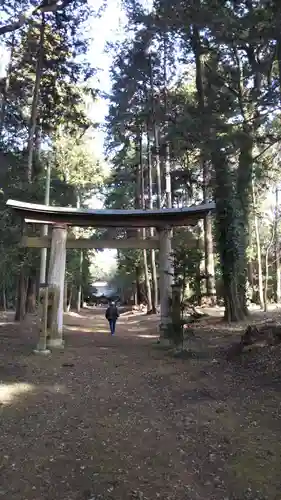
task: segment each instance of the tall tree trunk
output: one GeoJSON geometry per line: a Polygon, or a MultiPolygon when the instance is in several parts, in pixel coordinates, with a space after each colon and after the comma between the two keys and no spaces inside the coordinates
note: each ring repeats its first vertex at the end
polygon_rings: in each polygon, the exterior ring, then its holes
{"type": "MultiPolygon", "coordinates": [[[[246,89],[243,68],[243,64],[237,48],[235,48],[235,54],[237,62],[238,76],[238,98],[239,106],[243,120],[242,128],[239,139],[239,146],[240,150],[236,184],[237,198],[239,205],[238,210],[240,222],[241,248],[240,278],[241,296],[243,295],[245,299],[244,310],[247,315],[246,295],[248,272],[247,251],[249,247],[249,223],[251,210],[253,177],[253,170],[254,166],[253,157],[253,151],[256,134],[260,124],[259,98],[261,94],[261,90],[262,76],[260,72],[260,64],[257,58],[254,46],[249,44],[246,49],[249,64],[252,70],[254,77],[254,83],[253,88],[250,92],[246,89]]],[[[253,15],[253,8],[252,1],[248,0],[247,7],[253,15]]]]}
{"type": "Polygon", "coordinates": [[[28,279],[27,285],[26,300],[26,304],[25,309],[26,307],[26,312],[29,313],[34,314],[36,310],[36,277],[31,274],[28,279]]]}
{"type": "MultiPolygon", "coordinates": [[[[196,272],[195,286],[194,288],[196,300],[197,303],[200,307],[202,304],[202,297],[201,276],[201,263],[199,259],[198,262],[196,272]]],[[[201,238],[201,234],[200,227],[198,227],[198,231],[196,231],[196,246],[198,253],[199,251],[201,246],[200,242],[201,238]]]]}
{"type": "Polygon", "coordinates": [[[139,304],[138,297],[138,287],[137,280],[134,284],[133,295],[133,303],[135,307],[136,305],[136,308],[139,304]]]}
{"type": "Polygon", "coordinates": [[[64,312],[67,312],[67,307],[68,291],[68,284],[66,280],[65,279],[64,290],[64,312]]]}
{"type": "Polygon", "coordinates": [[[281,36],[280,32],[281,14],[281,8],[279,0],[273,0],[272,5],[273,3],[274,13],[275,24],[274,31],[274,37],[276,41],[276,46],[275,59],[277,63],[278,71],[279,91],[281,94],[281,36]]]}
{"type": "MultiPolygon", "coordinates": [[[[82,290],[83,267],[83,251],[81,248],[79,255],[79,281],[77,289],[77,299],[76,308],[77,312],[80,312],[81,308],[82,290]]],[[[78,209],[81,207],[81,199],[80,194],[77,190],[76,197],[77,201],[76,205],[78,209]]]]}
{"type": "Polygon", "coordinates": [[[167,140],[165,147],[165,207],[168,208],[172,208],[172,200],[171,181],[171,173],[170,152],[170,145],[168,141],[167,140]]]}
{"type": "Polygon", "coordinates": [[[269,268],[269,248],[267,248],[265,253],[264,270],[264,282],[263,295],[264,293],[263,300],[263,308],[264,312],[267,312],[268,310],[268,288],[269,268]]]}
{"type": "MultiPolygon", "coordinates": [[[[51,161],[49,156],[48,155],[47,161],[47,165],[45,185],[45,191],[44,204],[48,206],[50,203],[50,196],[51,174],[51,161]]],[[[41,249],[40,258],[40,283],[46,283],[46,279],[47,257],[47,248],[43,248],[41,249]]],[[[41,230],[41,236],[48,236],[48,225],[42,225],[41,230]]]]}
{"type": "Polygon", "coordinates": [[[34,178],[39,177],[37,176],[41,174],[41,169],[40,160],[42,148],[42,132],[41,125],[37,123],[36,125],[34,138],[34,142],[33,163],[33,174],[34,178]]]}
{"type": "Polygon", "coordinates": [[[79,261],[79,277],[80,281],[77,290],[77,301],[76,308],[77,312],[80,312],[81,308],[82,296],[82,284],[83,266],[83,250],[80,250],[79,261]]]}
{"type": "MultiPolygon", "coordinates": [[[[153,198],[152,163],[151,144],[149,135],[149,131],[147,131],[147,154],[148,176],[148,205],[149,209],[153,209],[153,198]]],[[[155,250],[151,248],[151,260],[152,282],[153,286],[152,307],[152,314],[156,314],[158,302],[158,293],[157,272],[156,267],[155,250]]],[[[154,229],[150,227],[150,236],[153,237],[154,235],[154,229]]]]}
{"type": "Polygon", "coordinates": [[[19,275],[17,289],[16,311],[15,312],[15,321],[21,321],[24,319],[26,312],[26,298],[27,286],[27,282],[25,274],[25,269],[24,262],[22,262],[19,275]]]}
{"type": "MultiPolygon", "coordinates": [[[[164,250],[165,254],[163,256],[161,248],[159,254],[159,267],[162,266],[160,270],[163,274],[159,276],[161,320],[160,331],[163,338],[166,334],[165,331],[171,319],[169,305],[172,299],[172,285],[174,281],[174,255],[172,249],[172,239],[173,231],[168,225],[162,233],[160,245],[164,250]],[[161,289],[164,284],[165,290],[161,289]]],[[[164,31],[163,42],[163,81],[164,109],[164,122],[165,144],[165,160],[164,165],[165,187],[165,199],[164,204],[165,208],[172,208],[171,174],[170,145],[168,138],[168,118],[169,112],[167,94],[167,72],[168,68],[167,49],[167,33],[164,31]]]]}
{"type": "MultiPolygon", "coordinates": [[[[142,141],[142,132],[140,132],[139,143],[139,163],[138,176],[140,176],[140,184],[138,179],[137,182],[140,186],[140,204],[142,209],[145,209],[145,200],[144,196],[145,192],[144,164],[143,160],[142,141]]],[[[146,291],[147,305],[147,310],[150,311],[152,310],[152,300],[151,285],[149,277],[149,272],[147,254],[147,250],[143,248],[143,260],[145,280],[146,291]]],[[[146,231],[144,227],[142,230],[142,238],[146,240],[146,231]]]]}
{"type": "Polygon", "coordinates": [[[135,276],[136,278],[135,295],[135,305],[139,306],[140,298],[141,278],[141,272],[140,267],[138,264],[136,267],[136,272],[135,276]]]}
{"type": "Polygon", "coordinates": [[[13,60],[15,48],[15,35],[14,33],[12,34],[11,45],[10,56],[8,65],[3,94],[3,96],[1,100],[0,113],[0,139],[2,138],[5,120],[7,103],[8,96],[12,71],[13,64],[13,60]]]}
{"type": "MultiPolygon", "coordinates": [[[[206,215],[204,218],[204,238],[205,260],[206,292],[210,300],[212,305],[214,305],[216,301],[215,276],[213,242],[212,223],[212,219],[210,215],[206,215]]],[[[201,45],[200,34],[197,26],[193,24],[192,37],[192,46],[195,58],[196,68],[196,84],[197,96],[198,112],[202,119],[202,126],[205,127],[204,123],[205,109],[204,75],[203,58],[203,51],[201,45]]],[[[206,204],[210,199],[210,190],[209,186],[210,176],[208,158],[209,154],[206,150],[206,145],[202,143],[201,146],[201,167],[203,178],[203,200],[206,204]]],[[[206,129],[204,135],[209,134],[206,129]]]]}
{"type": "Polygon", "coordinates": [[[256,206],[256,198],[255,194],[254,181],[252,181],[252,197],[253,201],[254,221],[255,232],[256,246],[257,259],[258,275],[258,295],[259,303],[262,310],[264,307],[264,303],[263,282],[262,259],[261,254],[260,233],[259,228],[259,223],[256,211],[257,207],[256,206]]]}
{"type": "Polygon", "coordinates": [[[240,243],[242,227],[237,219],[237,207],[236,194],[232,183],[232,179],[224,148],[219,135],[213,139],[211,147],[212,155],[212,161],[216,175],[216,187],[215,192],[217,219],[217,233],[218,249],[220,253],[221,266],[223,282],[223,287],[225,311],[225,319],[228,321],[235,321],[244,320],[246,316],[244,305],[246,300],[244,295],[245,291],[241,287],[241,272],[245,272],[241,267],[241,248],[240,243]]]}
{"type": "MultiPolygon", "coordinates": [[[[28,144],[27,177],[28,184],[32,184],[33,170],[34,135],[35,136],[37,117],[37,111],[41,76],[43,67],[44,49],[45,19],[43,12],[40,29],[40,33],[36,71],[35,82],[33,92],[29,129],[28,144]]],[[[33,278],[32,276],[27,281],[30,285],[27,290],[25,275],[26,269],[25,271],[24,259],[22,261],[17,292],[22,294],[21,298],[18,296],[15,319],[20,321],[25,315],[27,303],[32,310],[33,307],[34,300],[33,297],[33,284],[31,285],[33,278]],[[30,298],[27,299],[26,294],[30,292],[31,294],[30,298]]],[[[36,293],[36,278],[35,280],[35,295],[36,293]]]]}
{"type": "Polygon", "coordinates": [[[159,145],[159,131],[156,123],[154,119],[154,131],[155,151],[155,160],[156,174],[157,194],[157,208],[161,209],[162,203],[162,197],[161,178],[162,178],[161,173],[160,153],[159,150],[160,150],[159,145]]]}
{"type": "Polygon", "coordinates": [[[3,280],[2,287],[2,299],[3,311],[7,312],[6,311],[7,309],[7,303],[6,288],[6,284],[3,280]]]}
{"type": "MultiPolygon", "coordinates": [[[[260,238],[260,232],[259,221],[257,213],[257,205],[254,179],[252,178],[251,184],[252,196],[253,213],[254,221],[254,226],[256,245],[257,264],[258,292],[258,299],[261,309],[266,310],[266,306],[265,302],[267,301],[267,285],[268,277],[265,276],[265,286],[266,290],[264,290],[263,268],[262,261],[262,256],[260,238]]],[[[268,257],[265,266],[265,274],[268,273],[268,257]]]]}
{"type": "MultiPolygon", "coordinates": [[[[212,219],[210,215],[206,215],[204,218],[204,238],[205,260],[206,289],[207,295],[210,299],[211,305],[215,305],[216,301],[215,275],[214,264],[213,240],[212,225],[212,219]]],[[[210,200],[204,195],[204,203],[210,200]]]]}
{"type": "Polygon", "coordinates": [[[269,270],[269,257],[271,248],[274,242],[275,236],[275,223],[273,223],[272,228],[271,237],[268,243],[265,254],[265,258],[264,277],[264,287],[263,291],[264,295],[264,312],[267,312],[268,308],[268,290],[269,270]]]}
{"type": "Polygon", "coordinates": [[[275,194],[275,235],[274,239],[275,255],[275,302],[280,304],[281,298],[281,273],[280,250],[280,233],[279,228],[280,220],[279,197],[279,189],[280,188],[276,187],[275,194]]]}
{"type": "Polygon", "coordinates": [[[160,153],[159,146],[159,131],[157,125],[156,115],[155,111],[154,88],[153,70],[152,63],[151,55],[149,56],[150,78],[151,102],[151,108],[152,122],[154,138],[155,154],[155,166],[156,174],[157,196],[157,208],[161,209],[162,201],[161,175],[160,153]]]}
{"type": "MultiPolygon", "coordinates": [[[[149,275],[148,260],[147,255],[147,251],[145,248],[143,251],[143,261],[144,267],[145,281],[146,291],[147,307],[147,311],[150,312],[152,311],[152,297],[150,280],[149,275]]],[[[143,239],[147,238],[146,237],[145,233],[145,229],[143,229],[143,239]]]]}
{"type": "Polygon", "coordinates": [[[170,150],[170,146],[169,142],[167,138],[168,130],[168,110],[167,87],[167,33],[164,33],[163,40],[163,82],[164,107],[165,121],[164,125],[166,137],[165,146],[165,160],[164,164],[165,186],[165,208],[172,208],[172,203],[171,180],[171,171],[170,150]]]}
{"type": "Polygon", "coordinates": [[[241,289],[241,297],[244,297],[244,309],[246,316],[248,313],[246,297],[248,270],[248,264],[246,254],[247,250],[249,247],[249,234],[248,234],[252,195],[251,191],[253,172],[253,138],[250,130],[246,128],[243,135],[241,135],[239,161],[237,174],[236,191],[236,196],[238,204],[238,213],[240,229],[239,231],[240,239],[240,263],[239,267],[240,271],[240,277],[239,281],[241,289]]]}
{"type": "Polygon", "coordinates": [[[40,89],[40,85],[43,67],[44,55],[44,49],[45,27],[45,20],[44,13],[42,13],[42,17],[40,29],[40,34],[38,52],[36,68],[35,82],[33,92],[31,111],[29,127],[28,144],[27,174],[28,182],[31,183],[33,175],[33,161],[34,143],[37,119],[39,94],[40,89]]]}
{"type": "Polygon", "coordinates": [[[74,286],[70,285],[69,295],[68,298],[67,311],[68,313],[71,309],[72,303],[73,291],[73,287],[74,286]]]}
{"type": "MultiPolygon", "coordinates": [[[[248,264],[248,278],[251,289],[251,294],[252,298],[254,298],[253,293],[255,286],[254,268],[252,255],[249,259],[248,264]]],[[[251,254],[254,246],[253,235],[254,226],[253,221],[254,223],[252,216],[250,221],[249,219],[249,226],[248,230],[249,238],[249,249],[251,250],[251,254]]]]}

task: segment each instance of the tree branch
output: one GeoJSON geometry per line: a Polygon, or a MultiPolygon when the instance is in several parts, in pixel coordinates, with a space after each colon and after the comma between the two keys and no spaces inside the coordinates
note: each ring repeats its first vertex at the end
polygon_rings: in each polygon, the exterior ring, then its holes
{"type": "Polygon", "coordinates": [[[29,22],[33,15],[37,12],[45,12],[43,13],[51,12],[55,12],[59,10],[63,9],[75,0],[43,0],[40,5],[34,8],[30,9],[26,13],[21,13],[16,21],[10,22],[4,26],[0,26],[0,36],[8,33],[13,32],[19,29],[29,22]]]}

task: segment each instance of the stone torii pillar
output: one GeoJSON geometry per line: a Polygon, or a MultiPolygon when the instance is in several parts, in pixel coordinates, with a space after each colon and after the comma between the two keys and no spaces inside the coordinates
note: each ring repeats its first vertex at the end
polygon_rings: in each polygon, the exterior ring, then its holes
{"type": "Polygon", "coordinates": [[[172,298],[172,286],[174,279],[174,273],[171,242],[172,232],[170,228],[166,227],[159,230],[159,276],[160,298],[160,338],[165,338],[165,331],[169,323],[171,323],[170,308],[170,301],[172,298]]]}
{"type": "Polygon", "coordinates": [[[48,277],[48,285],[57,287],[59,290],[59,297],[58,302],[57,317],[51,332],[48,342],[48,347],[64,347],[63,334],[63,324],[64,302],[64,284],[65,278],[66,256],[67,225],[57,224],[53,226],[51,246],[48,277]]]}

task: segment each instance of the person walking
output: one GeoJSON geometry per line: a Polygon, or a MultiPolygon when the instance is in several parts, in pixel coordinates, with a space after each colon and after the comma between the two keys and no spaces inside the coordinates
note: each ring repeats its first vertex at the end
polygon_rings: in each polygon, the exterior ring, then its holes
{"type": "Polygon", "coordinates": [[[118,317],[119,319],[119,313],[117,308],[114,302],[111,302],[109,306],[106,311],[105,316],[109,323],[110,330],[112,337],[115,333],[116,324],[118,317]]]}

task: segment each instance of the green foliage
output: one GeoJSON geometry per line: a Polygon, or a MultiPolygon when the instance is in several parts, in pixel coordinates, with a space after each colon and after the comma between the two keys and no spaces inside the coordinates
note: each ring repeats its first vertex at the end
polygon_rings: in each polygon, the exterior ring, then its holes
{"type": "Polygon", "coordinates": [[[196,243],[197,234],[193,235],[189,231],[186,235],[183,230],[180,234],[176,234],[176,240],[175,249],[173,253],[175,281],[180,284],[181,284],[183,297],[186,297],[193,302],[197,304],[200,302],[201,296],[201,281],[203,278],[200,271],[200,265],[202,261],[203,255],[202,251],[199,247],[200,240],[196,243]],[[192,236],[193,238],[193,242],[197,245],[193,248],[188,248],[188,242],[190,245],[192,236]]]}
{"type": "MultiPolygon", "coordinates": [[[[173,206],[183,206],[214,198],[217,206],[215,244],[220,260],[215,271],[221,278],[227,319],[235,320],[244,318],[247,313],[246,294],[249,260],[256,265],[257,239],[249,230],[256,214],[264,222],[259,205],[266,197],[266,191],[280,182],[279,154],[281,73],[278,61],[281,44],[278,29],[280,10],[276,2],[266,4],[242,0],[226,2],[209,1],[187,2],[154,0],[151,12],[132,0],[123,0],[129,19],[130,32],[126,40],[109,49],[113,55],[111,75],[112,87],[107,123],[107,152],[112,168],[105,190],[106,206],[113,208],[137,208],[148,205],[148,159],[152,156],[152,205],[156,206],[157,186],[157,163],[161,166],[161,187],[163,192],[166,184],[165,163],[170,162],[173,206]],[[147,154],[147,134],[151,136],[152,150],[147,154]],[[253,181],[257,203],[253,203],[253,181]]],[[[8,241],[17,241],[19,228],[5,211],[5,200],[11,195],[20,199],[42,200],[44,191],[44,169],[46,158],[42,145],[53,152],[52,203],[83,204],[103,183],[100,163],[89,153],[84,136],[91,124],[85,111],[85,101],[96,96],[90,80],[94,70],[84,61],[88,43],[82,35],[83,25],[89,14],[89,8],[84,0],[73,0],[64,10],[46,14],[43,66],[37,109],[33,184],[29,186],[26,180],[27,155],[25,145],[30,129],[31,106],[38,56],[41,15],[40,11],[32,13],[32,21],[4,39],[11,53],[7,77],[2,81],[1,136],[2,151],[6,154],[1,180],[0,206],[1,250],[4,276],[10,257],[6,257],[8,241]],[[9,229],[11,222],[15,230],[9,229]]],[[[202,276],[203,245],[195,231],[191,231],[192,247],[185,232],[175,232],[177,240],[174,257],[177,278],[188,285],[198,301],[200,296],[202,276]]],[[[137,282],[139,289],[144,280],[144,257],[147,253],[119,251],[116,278],[128,288],[129,280],[137,282]]],[[[267,247],[273,221],[268,221],[260,230],[262,253],[267,247]]],[[[9,0],[4,9],[9,18],[20,11],[17,3],[9,0]]],[[[136,232],[120,228],[115,237],[136,236],[136,232]]],[[[270,261],[274,262],[278,240],[277,235],[269,253],[270,261]]],[[[19,265],[20,253],[13,249],[11,259],[19,265]]],[[[26,0],[20,4],[24,9],[35,3],[26,0]]]]}
{"type": "MultiPolygon", "coordinates": [[[[87,116],[86,103],[94,99],[97,93],[92,85],[92,77],[95,71],[86,60],[85,56],[88,48],[88,40],[84,37],[83,28],[91,12],[86,0],[75,0],[64,3],[64,8],[44,15],[45,28],[44,32],[42,64],[38,100],[36,108],[36,127],[34,139],[33,170],[32,183],[27,182],[27,156],[26,143],[30,130],[31,112],[36,76],[38,70],[40,31],[42,24],[42,16],[40,11],[33,11],[32,21],[24,24],[20,30],[12,31],[2,40],[10,54],[6,76],[1,80],[0,141],[1,169],[0,220],[0,278],[7,300],[14,300],[18,273],[23,264],[27,276],[34,276],[39,269],[39,251],[21,251],[17,245],[21,236],[21,228],[18,221],[7,210],[5,204],[8,198],[39,202],[43,203],[46,179],[46,164],[51,162],[51,185],[50,194],[51,204],[68,205],[84,204],[99,189],[103,182],[102,166],[94,154],[88,136],[88,130],[94,125],[87,116]]],[[[88,288],[90,280],[89,269],[90,265],[88,251],[84,255],[82,276],[80,270],[80,252],[68,252],[67,267],[67,277],[70,283],[88,288]]],[[[4,8],[12,23],[15,15],[35,5],[33,1],[16,2],[9,0],[4,8]]]]}
{"type": "MultiPolygon", "coordinates": [[[[173,200],[180,205],[202,200],[202,196],[215,197],[217,204],[216,247],[220,255],[220,269],[215,272],[221,275],[227,319],[237,320],[247,315],[246,290],[249,256],[253,254],[251,247],[254,243],[248,230],[252,215],[252,181],[255,180],[259,201],[264,197],[266,189],[280,179],[279,168],[274,158],[279,138],[278,130],[281,86],[280,65],[275,64],[276,50],[280,50],[281,40],[272,30],[280,13],[276,3],[268,4],[266,10],[261,3],[244,1],[223,3],[212,1],[204,2],[154,1],[150,12],[132,0],[124,0],[133,36],[118,48],[112,71],[113,89],[108,120],[109,134],[109,148],[115,160],[116,176],[118,180],[120,160],[118,149],[122,144],[127,148],[134,143],[138,131],[150,128],[156,123],[160,132],[160,158],[165,162],[165,141],[169,139],[171,160],[173,200]],[[172,80],[171,75],[175,65],[181,74],[172,80]]],[[[200,274],[198,270],[202,251],[185,251],[184,246],[175,249],[176,271],[182,278],[189,274],[193,289],[199,288],[200,274]]],[[[120,189],[119,185],[110,192],[111,201],[120,189]]]]}
{"type": "Polygon", "coordinates": [[[95,159],[93,153],[90,149],[90,143],[84,138],[79,139],[67,134],[66,130],[61,130],[56,136],[53,145],[53,154],[56,171],[59,178],[62,182],[74,187],[75,194],[84,199],[88,197],[101,187],[103,180],[103,172],[99,160],[95,159]]]}
{"type": "Polygon", "coordinates": [[[66,280],[69,286],[76,286],[83,285],[83,288],[87,289],[91,286],[92,278],[90,271],[90,260],[88,255],[86,251],[83,251],[83,258],[82,275],[80,269],[80,265],[81,251],[79,250],[73,249],[67,251],[67,261],[66,280]]]}

